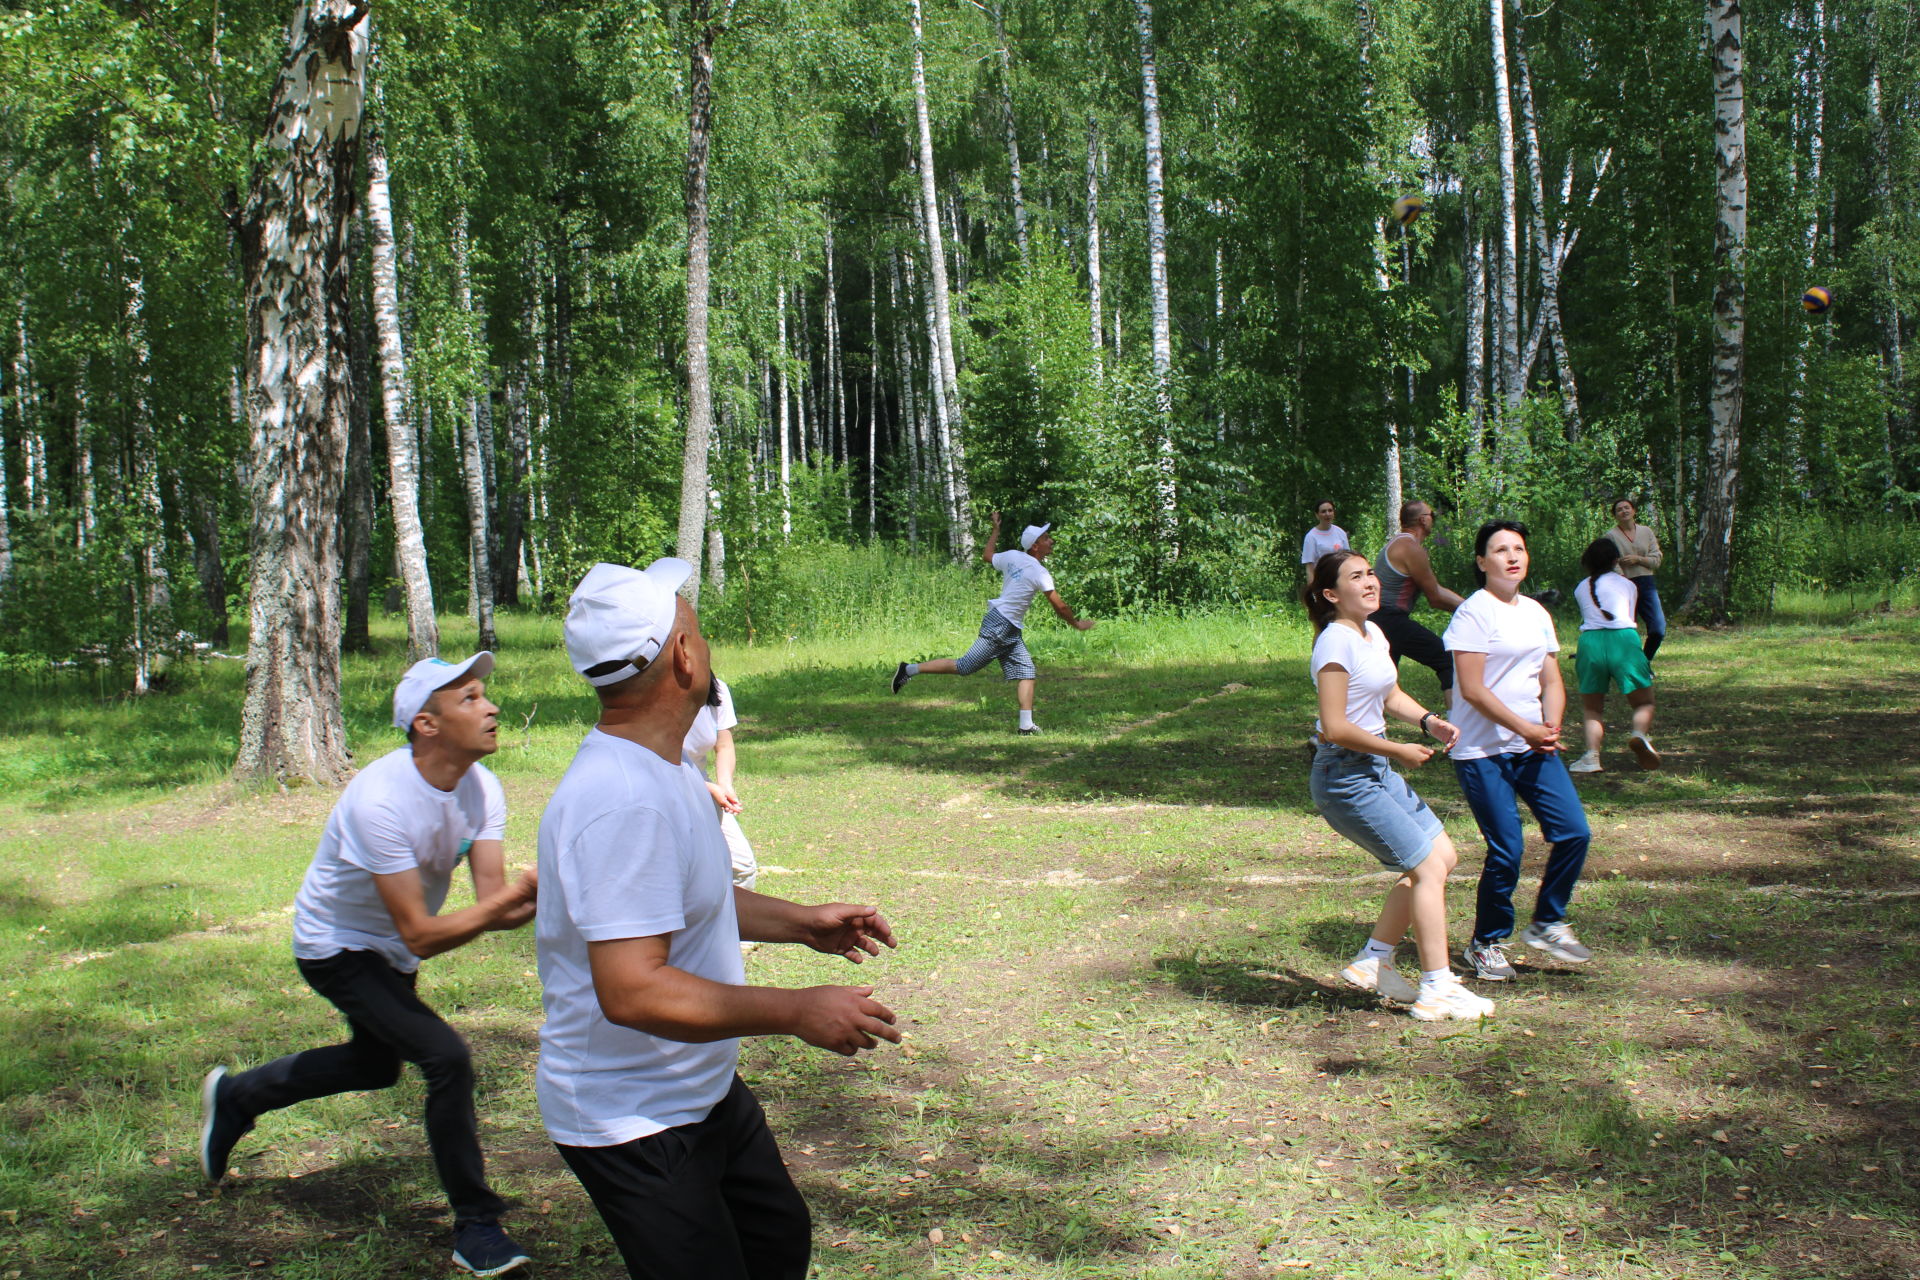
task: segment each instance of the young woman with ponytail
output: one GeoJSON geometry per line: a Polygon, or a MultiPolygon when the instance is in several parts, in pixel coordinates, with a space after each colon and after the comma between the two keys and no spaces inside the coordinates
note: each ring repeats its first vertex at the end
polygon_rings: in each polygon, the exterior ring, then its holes
{"type": "Polygon", "coordinates": [[[1311,783],[1313,800],[1330,827],[1402,874],[1389,893],[1370,938],[1341,974],[1346,981],[1411,1006],[1410,1015],[1418,1020],[1477,1019],[1492,1013],[1494,1004],[1464,988],[1449,967],[1444,888],[1458,857],[1439,820],[1389,763],[1390,758],[1416,768],[1432,757],[1433,748],[1385,739],[1385,717],[1390,713],[1449,745],[1458,734],[1452,724],[1427,711],[1399,688],[1386,637],[1367,617],[1379,607],[1380,583],[1366,557],[1344,548],[1322,555],[1314,564],[1303,599],[1317,633],[1309,668],[1317,686],[1319,715],[1311,783]],[[1417,991],[1393,967],[1394,952],[1411,926],[1422,972],[1417,991]]]}
{"type": "Polygon", "coordinates": [[[1636,630],[1635,617],[1638,595],[1634,582],[1617,570],[1622,554],[1612,537],[1602,537],[1589,544],[1580,560],[1585,576],[1573,592],[1583,615],[1576,661],[1577,681],[1582,700],[1586,751],[1568,767],[1573,774],[1602,772],[1600,753],[1605,734],[1604,707],[1610,684],[1617,684],[1632,709],[1631,749],[1642,769],[1658,769],[1661,759],[1648,737],[1654,714],[1653,675],[1636,630]]]}

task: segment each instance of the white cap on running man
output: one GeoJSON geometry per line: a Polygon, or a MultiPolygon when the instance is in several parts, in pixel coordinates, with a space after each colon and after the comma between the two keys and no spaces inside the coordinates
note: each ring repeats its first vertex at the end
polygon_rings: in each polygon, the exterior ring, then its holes
{"type": "Polygon", "coordinates": [[[1023,550],[1030,550],[1034,543],[1051,528],[1050,523],[1036,526],[1027,526],[1021,534],[1020,545],[1023,550]]]}
{"type": "Polygon", "coordinates": [[[572,665],[592,686],[603,687],[629,678],[654,659],[675,627],[678,588],[693,574],[692,565],[676,558],[661,558],[642,570],[603,562],[590,569],[571,596],[563,630],[564,642],[572,665]],[[609,663],[619,664],[610,670],[588,673],[609,663]]]}

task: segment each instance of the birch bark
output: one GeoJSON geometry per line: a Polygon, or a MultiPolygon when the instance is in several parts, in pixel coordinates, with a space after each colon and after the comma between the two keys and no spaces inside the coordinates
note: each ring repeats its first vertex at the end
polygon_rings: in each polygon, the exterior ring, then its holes
{"type": "MultiPolygon", "coordinates": [[[[345,612],[342,646],[345,651],[370,652],[369,624],[374,498],[371,474],[371,373],[372,325],[364,289],[354,288],[351,304],[349,355],[350,381],[349,425],[342,527],[346,575],[345,612]]],[[[351,280],[364,254],[365,216],[355,218],[350,231],[348,276],[351,280]]]]}
{"type": "Polygon", "coordinates": [[[1100,187],[1099,172],[1099,131],[1096,119],[1090,111],[1087,118],[1086,187],[1086,244],[1089,297],[1090,339],[1095,380],[1104,379],[1104,336],[1101,229],[1099,214],[1100,187]]]}
{"type": "Polygon", "coordinates": [[[962,514],[971,506],[965,467],[963,411],[959,392],[945,254],[937,194],[925,72],[923,22],[921,0],[910,0],[921,232],[929,260],[930,294],[936,352],[934,392],[940,409],[943,434],[951,433],[951,449],[945,455],[946,476],[942,488],[953,495],[949,508],[950,545],[955,558],[963,562],[973,558],[974,544],[971,521],[962,514]]]}
{"type": "Polygon", "coordinates": [[[246,284],[249,417],[253,435],[250,642],[236,773],[244,777],[338,784],[350,769],[341,705],[338,516],[347,437],[347,229],[352,206],[368,44],[366,0],[302,0],[289,23],[287,52],[274,87],[262,158],[236,221],[246,284]]]}
{"type": "Polygon", "coordinates": [[[1714,83],[1716,190],[1714,329],[1710,399],[1710,435],[1704,466],[1695,568],[1683,609],[1716,622],[1729,616],[1732,548],[1735,524],[1744,387],[1745,287],[1748,188],[1745,149],[1743,30],[1741,0],[1708,0],[1706,11],[1714,83]]]}
{"type": "Polygon", "coordinates": [[[1561,390],[1564,425],[1569,440],[1578,440],[1581,428],[1577,383],[1561,322],[1559,303],[1559,262],[1553,235],[1549,234],[1543,160],[1519,0],[1514,0],[1513,52],[1518,73],[1518,97],[1521,108],[1531,191],[1530,221],[1535,244],[1540,293],[1539,314],[1554,355],[1555,374],[1561,390]]]}
{"type": "Polygon", "coordinates": [[[1882,68],[1884,16],[1876,10],[1870,22],[1867,100],[1875,209],[1885,247],[1874,265],[1876,280],[1875,316],[1878,326],[1888,406],[1883,422],[1883,451],[1889,487],[1899,482],[1895,472],[1895,442],[1908,440],[1911,424],[1905,376],[1899,290],[1894,251],[1897,224],[1891,134],[1885,109],[1882,68]]]}
{"type": "Polygon", "coordinates": [[[1156,498],[1156,528],[1161,554],[1168,560],[1178,559],[1177,498],[1174,446],[1172,440],[1172,367],[1170,307],[1166,241],[1164,148],[1151,0],[1135,0],[1134,15],[1142,84],[1142,105],[1146,163],[1146,224],[1152,316],[1151,346],[1157,409],[1156,435],[1153,444],[1156,498]]]}
{"type": "Polygon", "coordinates": [[[410,405],[412,398],[401,319],[398,261],[391,202],[388,165],[378,108],[378,83],[375,79],[376,114],[366,138],[368,220],[375,329],[378,342],[382,413],[387,443],[389,476],[388,501],[394,528],[395,552],[403,587],[408,620],[408,662],[437,655],[439,638],[420,513],[420,458],[410,405]]]}
{"type": "Polygon", "coordinates": [[[791,537],[792,528],[790,433],[790,414],[787,361],[786,285],[781,281],[777,286],[777,358],[774,365],[776,400],[775,429],[778,439],[779,483],[781,499],[781,527],[783,540],[791,537]]]}
{"type": "MultiPolygon", "coordinates": [[[[1519,307],[1517,186],[1514,130],[1504,16],[1506,0],[1488,0],[1501,199],[1500,252],[1497,261],[1496,313],[1497,385],[1506,409],[1518,407],[1525,393],[1519,369],[1519,307]]],[[[1519,418],[1503,412],[1498,423],[1503,464],[1515,461],[1524,451],[1525,441],[1517,437],[1522,428],[1519,418]]]]}
{"type": "Polygon", "coordinates": [[[1010,175],[1010,194],[1017,249],[1021,263],[1025,265],[1030,259],[1029,226],[1024,196],[1022,167],[1011,85],[1011,57],[1004,24],[1004,5],[998,0],[986,9],[993,23],[1000,74],[999,80],[1001,113],[1010,175]]]}

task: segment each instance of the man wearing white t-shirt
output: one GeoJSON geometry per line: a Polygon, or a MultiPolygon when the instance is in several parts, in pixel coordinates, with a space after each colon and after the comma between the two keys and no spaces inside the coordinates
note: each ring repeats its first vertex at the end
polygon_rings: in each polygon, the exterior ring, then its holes
{"type": "Polygon", "coordinates": [[[1334,524],[1335,506],[1331,500],[1322,500],[1315,508],[1316,525],[1304,534],[1300,562],[1310,573],[1320,557],[1333,551],[1349,549],[1350,544],[1346,531],[1334,524]]]}
{"type": "Polygon", "coordinates": [[[997,551],[1000,534],[1000,512],[995,510],[982,558],[1004,575],[1001,594],[990,601],[975,642],[961,658],[899,663],[891,683],[892,692],[899,693],[913,676],[924,674],[971,675],[998,658],[1005,680],[1017,682],[1018,730],[1023,736],[1039,733],[1033,718],[1037,670],[1024,642],[1024,619],[1035,597],[1043,595],[1059,617],[1080,632],[1093,628],[1094,620],[1078,618],[1060,595],[1044,562],[1054,546],[1049,525],[1027,526],[1020,537],[1022,551],[997,551]]]}
{"type": "Polygon", "coordinates": [[[505,797],[499,781],[477,761],[497,750],[498,708],[486,699],[483,681],[495,663],[484,651],[457,665],[430,658],[410,667],[393,694],[394,724],[407,731],[408,743],[361,769],[335,804],[294,906],[293,949],[301,976],[347,1018],[352,1037],[344,1044],[292,1054],[236,1075],[215,1067],[203,1084],[202,1170],[214,1182],[225,1174],[233,1147],[263,1113],[338,1093],[388,1088],[397,1082],[403,1061],[418,1065],[427,1085],[425,1121],[429,1147],[454,1215],[455,1265],[478,1276],[498,1276],[523,1267],[530,1259],[497,1225],[505,1205],[486,1183],[476,1127],[470,1052],[462,1037],[415,994],[420,960],[462,946],[485,931],[516,928],[533,919],[537,880],[531,871],[509,886],[504,873],[505,797]],[[462,860],[468,863],[478,901],[471,907],[440,915],[453,874],[462,860]]]}
{"type": "Polygon", "coordinates": [[[570,662],[597,692],[601,713],[545,810],[538,839],[542,883],[536,937],[545,1011],[535,1089],[548,1133],[589,1194],[636,1280],[803,1280],[811,1257],[811,1220],[752,1092],[736,1073],[740,1036],[789,1034],[844,1055],[900,1038],[891,1011],[871,998],[871,987],[817,986],[795,990],[746,986],[739,941],[795,942],[856,962],[895,944],[889,925],[874,907],[837,903],[804,907],[732,885],[728,855],[703,778],[682,756],[688,728],[717,691],[695,611],[675,593],[692,571],[684,561],[663,558],[644,571],[603,563],[590,570],[571,598],[563,634],[570,662]]]}

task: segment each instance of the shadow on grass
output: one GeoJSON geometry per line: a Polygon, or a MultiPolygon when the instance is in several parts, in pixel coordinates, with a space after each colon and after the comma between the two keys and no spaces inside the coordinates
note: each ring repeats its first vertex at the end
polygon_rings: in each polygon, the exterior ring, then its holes
{"type": "Polygon", "coordinates": [[[1153,972],[1188,994],[1204,1000],[1251,1006],[1285,1009],[1311,1007],[1334,1011],[1353,1011],[1378,1008],[1381,1001],[1375,995],[1359,989],[1315,979],[1292,969],[1269,970],[1252,963],[1214,960],[1204,961],[1188,957],[1162,957],[1153,962],[1153,972]]]}

